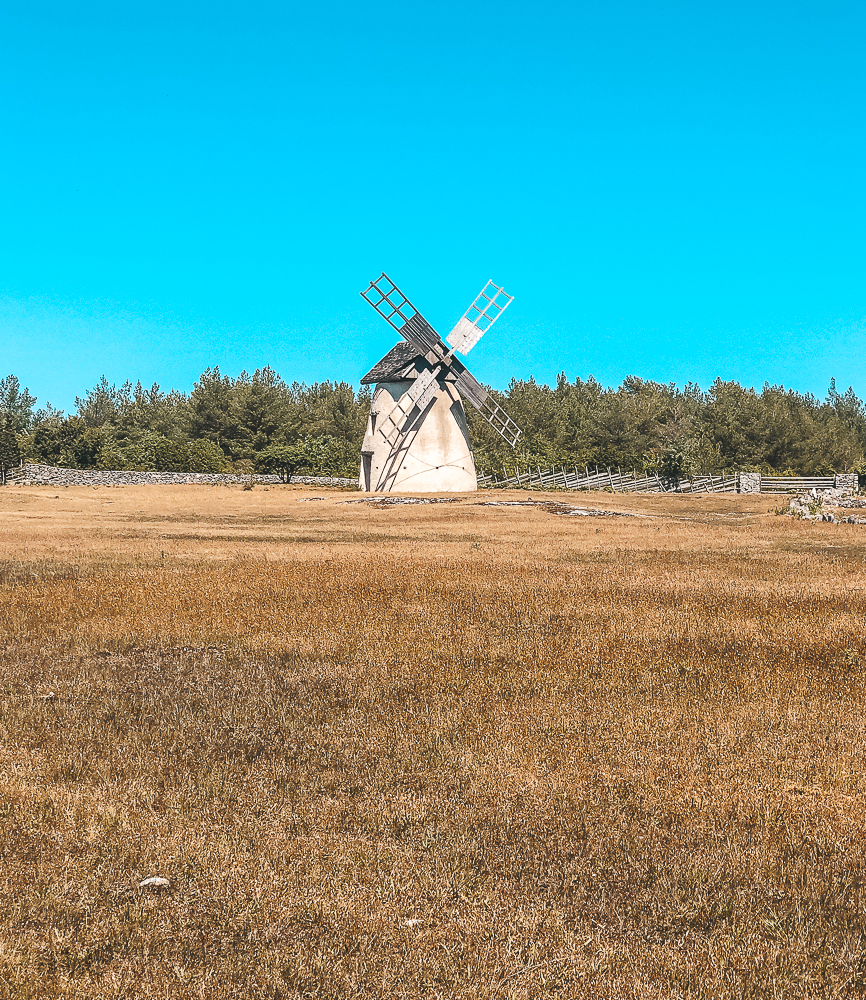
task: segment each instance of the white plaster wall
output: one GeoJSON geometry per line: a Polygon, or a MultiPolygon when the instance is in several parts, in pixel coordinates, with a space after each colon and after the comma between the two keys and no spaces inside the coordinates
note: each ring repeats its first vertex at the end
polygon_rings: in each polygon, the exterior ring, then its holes
{"type": "Polygon", "coordinates": [[[412,381],[380,383],[374,393],[367,429],[362,447],[361,488],[377,492],[468,492],[477,489],[477,478],[462,401],[453,385],[440,380],[438,392],[423,414],[416,414],[405,433],[398,440],[398,450],[393,453],[382,432],[392,428],[388,418],[397,401],[411,387],[412,381]],[[368,486],[364,471],[365,456],[370,466],[368,486]]]}

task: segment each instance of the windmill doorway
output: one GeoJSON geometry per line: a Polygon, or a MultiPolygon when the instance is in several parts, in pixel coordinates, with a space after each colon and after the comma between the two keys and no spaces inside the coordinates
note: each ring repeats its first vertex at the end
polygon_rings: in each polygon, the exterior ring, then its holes
{"type": "Polygon", "coordinates": [[[362,475],[363,490],[367,492],[371,492],[371,484],[370,482],[371,476],[372,454],[366,453],[362,453],[362,463],[361,467],[362,475]]]}

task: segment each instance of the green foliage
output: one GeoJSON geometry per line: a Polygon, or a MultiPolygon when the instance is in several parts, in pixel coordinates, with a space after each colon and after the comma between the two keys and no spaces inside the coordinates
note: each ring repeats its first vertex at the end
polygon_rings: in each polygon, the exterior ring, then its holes
{"type": "MultiPolygon", "coordinates": [[[[532,380],[513,380],[506,393],[490,393],[524,431],[515,452],[470,405],[466,413],[477,464],[488,470],[525,466],[615,467],[678,475],[734,469],[802,474],[866,470],[866,408],[851,388],[840,394],[832,381],[825,400],[766,383],[760,392],[719,378],[705,392],[692,383],[682,388],[628,376],[620,386],[607,388],[593,378],[568,380],[563,372],[551,387],[532,380]]],[[[215,367],[204,370],[189,396],[129,382],[118,387],[104,378],[77,400],[78,413],[65,419],[56,409],[34,410],[35,400],[13,375],[0,381],[0,413],[12,421],[27,456],[47,464],[77,467],[215,472],[246,462],[284,475],[356,475],[370,403],[369,387],[356,391],[346,382],[287,383],[269,366],[233,379],[215,367]]]]}
{"type": "Polygon", "coordinates": [[[266,474],[278,474],[282,482],[287,482],[297,471],[301,463],[298,445],[275,444],[269,446],[258,453],[256,460],[256,470],[266,474]]]}
{"type": "Polygon", "coordinates": [[[293,476],[332,476],[353,478],[357,476],[359,463],[353,445],[329,435],[306,436],[292,445],[271,445],[256,456],[256,469],[261,472],[280,474],[281,481],[286,482],[293,476]]]}
{"type": "Polygon", "coordinates": [[[84,421],[87,427],[96,428],[120,423],[122,416],[131,404],[132,390],[131,383],[127,382],[119,389],[114,385],[109,385],[104,374],[95,387],[86,392],[84,397],[76,397],[76,405],[79,417],[84,421]]]}
{"type": "Polygon", "coordinates": [[[218,473],[226,471],[227,463],[222,450],[212,442],[206,440],[190,441],[188,448],[188,471],[196,473],[218,473]]]}
{"type": "Polygon", "coordinates": [[[63,415],[48,404],[45,409],[34,411],[36,397],[31,396],[27,387],[22,390],[18,378],[12,374],[0,380],[0,424],[9,424],[15,433],[22,434],[32,429],[36,424],[63,415]]]}
{"type": "Polygon", "coordinates": [[[4,417],[0,423],[0,484],[6,484],[8,472],[20,464],[21,454],[12,418],[4,417]]]}
{"type": "Polygon", "coordinates": [[[524,431],[515,454],[471,407],[467,413],[477,464],[486,469],[520,466],[607,466],[655,471],[664,474],[687,475],[697,471],[789,469],[793,475],[856,470],[866,454],[866,410],[851,388],[841,396],[832,383],[826,402],[767,383],[761,392],[717,379],[706,393],[692,383],[682,389],[629,376],[618,388],[605,388],[593,379],[569,381],[561,373],[555,387],[540,385],[533,380],[512,382],[507,394],[492,394],[524,431]]]}
{"type": "Polygon", "coordinates": [[[669,442],[659,458],[657,469],[661,475],[673,478],[686,477],[701,471],[696,460],[697,444],[692,438],[683,438],[678,440],[669,442]]]}

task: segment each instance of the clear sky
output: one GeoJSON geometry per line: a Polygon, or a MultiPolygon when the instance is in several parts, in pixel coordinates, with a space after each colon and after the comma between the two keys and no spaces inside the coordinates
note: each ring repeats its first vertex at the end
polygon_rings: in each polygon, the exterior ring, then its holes
{"type": "Polygon", "coordinates": [[[0,13],[0,377],[14,372],[40,399],[66,409],[102,376],[188,390],[208,364],[232,375],[269,364],[290,381],[359,380],[396,338],[357,293],[384,268],[444,336],[489,277],[515,295],[514,304],[468,359],[475,376],[501,389],[514,377],[552,382],[559,371],[616,385],[626,375],[707,386],[717,375],[759,387],[766,380],[824,396],[830,377],[866,396],[866,6],[852,2],[649,0],[494,3],[471,0],[295,3],[27,1],[13,0],[0,13]]]}

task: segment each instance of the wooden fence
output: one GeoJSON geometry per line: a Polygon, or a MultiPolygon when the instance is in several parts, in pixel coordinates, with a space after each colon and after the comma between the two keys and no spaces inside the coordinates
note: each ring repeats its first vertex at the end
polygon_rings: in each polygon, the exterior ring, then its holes
{"type": "Polygon", "coordinates": [[[556,488],[570,490],[611,490],[615,492],[667,492],[690,493],[704,492],[727,493],[748,492],[775,493],[802,493],[812,489],[820,490],[842,486],[852,490],[857,489],[857,477],[852,474],[841,475],[800,477],[748,474],[736,472],[724,472],[720,474],[697,474],[691,477],[665,477],[657,474],[608,468],[595,470],[562,467],[546,468],[534,468],[514,466],[510,474],[507,469],[498,473],[489,473],[479,470],[478,483],[480,488],[510,488],[521,487],[543,489],[556,488]]]}
{"type": "Polygon", "coordinates": [[[502,488],[529,487],[542,489],[557,488],[572,490],[600,490],[609,489],[620,492],[738,492],[738,474],[734,472],[724,472],[719,475],[697,475],[687,478],[664,477],[654,473],[650,474],[634,470],[623,473],[621,469],[586,469],[582,472],[577,468],[523,468],[515,466],[511,475],[506,470],[500,473],[489,473],[479,470],[478,483],[481,488],[502,488]]]}
{"type": "Polygon", "coordinates": [[[813,489],[818,490],[832,488],[836,485],[836,476],[806,477],[761,476],[761,493],[778,493],[803,492],[813,489]]]}

